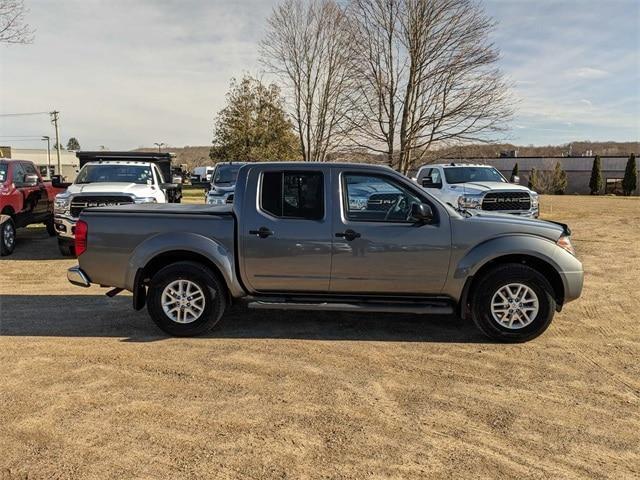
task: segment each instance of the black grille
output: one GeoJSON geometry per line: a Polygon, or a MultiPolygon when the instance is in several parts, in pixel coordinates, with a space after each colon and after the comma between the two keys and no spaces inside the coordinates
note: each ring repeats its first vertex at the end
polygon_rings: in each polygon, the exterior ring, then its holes
{"type": "Polygon", "coordinates": [[[529,210],[531,206],[531,200],[529,194],[525,192],[490,192],[485,195],[482,205],[482,209],[487,211],[524,210],[529,210]]]}
{"type": "Polygon", "coordinates": [[[232,204],[234,200],[234,194],[231,194],[227,197],[226,202],[228,204],[232,204]]]}
{"type": "Polygon", "coordinates": [[[134,203],[132,197],[119,195],[120,196],[90,196],[77,196],[73,198],[70,208],[71,217],[78,217],[84,208],[121,205],[130,204],[134,203]]]}

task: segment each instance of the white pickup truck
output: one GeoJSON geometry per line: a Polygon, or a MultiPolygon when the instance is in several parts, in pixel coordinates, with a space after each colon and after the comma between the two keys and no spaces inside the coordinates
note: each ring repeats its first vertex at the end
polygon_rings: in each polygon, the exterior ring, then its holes
{"type": "Polygon", "coordinates": [[[495,167],[479,164],[451,164],[433,164],[424,166],[420,168],[415,179],[418,184],[443,201],[461,209],[470,209],[518,215],[531,218],[539,218],[539,202],[537,193],[519,184],[519,178],[515,177],[511,184],[495,167]]]}
{"type": "Polygon", "coordinates": [[[54,207],[54,221],[60,251],[63,256],[75,256],[74,247],[75,227],[80,214],[85,208],[131,204],[158,203],[180,203],[179,186],[166,181],[162,171],[165,166],[170,176],[170,160],[136,152],[119,154],[112,152],[96,154],[83,152],[81,160],[82,167],[73,183],[64,185],[68,189],[56,196],[54,207]],[[82,162],[93,158],[97,160],[82,162]]]}

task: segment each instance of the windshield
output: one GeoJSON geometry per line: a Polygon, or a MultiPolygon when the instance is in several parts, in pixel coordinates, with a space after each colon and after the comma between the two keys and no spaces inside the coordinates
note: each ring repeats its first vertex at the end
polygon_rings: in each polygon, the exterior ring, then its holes
{"type": "Polygon", "coordinates": [[[220,165],[216,167],[213,183],[216,184],[235,184],[237,178],[238,172],[242,165],[233,165],[220,165]]]}
{"type": "Polygon", "coordinates": [[[152,184],[153,178],[150,166],[146,165],[120,165],[114,164],[110,165],[106,164],[88,164],[83,167],[76,180],[75,184],[100,183],[112,182],[121,183],[152,184]]]}
{"type": "Polygon", "coordinates": [[[4,183],[7,179],[8,165],[6,164],[0,164],[0,183],[4,183]]]}
{"type": "Polygon", "coordinates": [[[452,167],[448,168],[445,168],[444,171],[447,183],[452,184],[472,182],[495,182],[508,183],[505,178],[501,175],[499,171],[491,167],[452,167]]]}

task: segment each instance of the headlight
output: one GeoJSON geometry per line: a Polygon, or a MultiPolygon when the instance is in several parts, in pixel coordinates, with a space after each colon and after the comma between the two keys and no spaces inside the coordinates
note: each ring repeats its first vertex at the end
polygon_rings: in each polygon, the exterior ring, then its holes
{"type": "Polygon", "coordinates": [[[54,203],[54,214],[64,215],[69,213],[70,209],[71,197],[68,193],[64,192],[56,195],[54,203]]]}
{"type": "Polygon", "coordinates": [[[463,209],[477,209],[481,208],[482,200],[482,195],[462,195],[458,197],[458,206],[463,209]]]}
{"type": "Polygon", "coordinates": [[[558,239],[557,244],[559,247],[565,250],[575,256],[575,251],[571,243],[570,238],[568,235],[563,235],[558,239]]]}
{"type": "Polygon", "coordinates": [[[217,206],[224,205],[226,204],[226,200],[224,196],[210,195],[208,195],[207,200],[207,204],[210,205],[217,206]]]}
{"type": "Polygon", "coordinates": [[[353,198],[349,198],[349,209],[352,210],[366,210],[368,201],[366,198],[351,197],[353,198]]]}
{"type": "Polygon", "coordinates": [[[157,200],[153,197],[140,197],[134,199],[134,203],[136,204],[153,203],[157,203],[157,200]]]}
{"type": "Polygon", "coordinates": [[[533,192],[531,194],[531,205],[532,209],[538,209],[539,205],[539,196],[537,193],[533,192]]]}

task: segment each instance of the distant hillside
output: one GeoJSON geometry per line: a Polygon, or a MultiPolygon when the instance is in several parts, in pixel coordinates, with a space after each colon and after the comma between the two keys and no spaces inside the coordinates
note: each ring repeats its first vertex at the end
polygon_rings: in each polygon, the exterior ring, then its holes
{"type": "MultiPolygon", "coordinates": [[[[169,147],[163,148],[162,152],[170,152],[176,154],[176,164],[187,164],[188,169],[191,170],[195,167],[198,166],[212,165],[213,163],[209,156],[210,146],[186,146],[184,147],[169,147]]],[[[135,151],[157,151],[157,148],[145,148],[137,148],[135,151]]]]}
{"type": "MultiPolygon", "coordinates": [[[[464,158],[468,157],[491,158],[500,157],[501,152],[517,151],[518,157],[535,156],[580,156],[588,154],[606,156],[626,156],[632,153],[640,156],[640,142],[597,142],[582,141],[573,142],[569,145],[529,146],[521,146],[509,144],[481,144],[447,148],[431,152],[425,160],[425,163],[438,158],[464,158]]],[[[215,163],[209,157],[210,146],[187,146],[183,147],[167,147],[162,150],[176,153],[176,164],[187,164],[189,171],[198,166],[211,165],[215,163]]],[[[349,151],[347,152],[337,152],[329,156],[328,161],[344,161],[355,162],[384,163],[386,158],[382,155],[376,155],[360,151],[349,151]]],[[[138,148],[136,151],[156,151],[156,148],[138,148]]]]}

